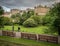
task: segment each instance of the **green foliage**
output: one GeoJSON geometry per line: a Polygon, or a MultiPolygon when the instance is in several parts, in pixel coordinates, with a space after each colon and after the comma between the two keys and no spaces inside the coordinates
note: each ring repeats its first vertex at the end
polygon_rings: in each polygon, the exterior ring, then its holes
{"type": "Polygon", "coordinates": [[[26,19],[27,21],[27,13],[25,12],[20,16],[19,23],[21,26],[22,24],[26,19]]]}
{"type": "Polygon", "coordinates": [[[23,16],[20,16],[20,19],[19,24],[22,25],[24,21],[25,21],[33,15],[34,15],[34,12],[32,11],[27,11],[29,12],[25,12],[21,15],[23,16]]]}
{"type": "Polygon", "coordinates": [[[13,14],[11,17],[13,21],[14,19],[14,23],[17,24],[19,23],[21,15],[18,13],[17,14],[13,14]]]}
{"type": "MultiPolygon", "coordinates": [[[[4,17],[0,16],[0,28],[2,28],[4,24],[3,22],[3,18],[4,17]]],[[[1,16],[4,12],[3,8],[0,6],[0,14],[1,16]]]]}
{"type": "Polygon", "coordinates": [[[43,19],[43,25],[46,25],[51,26],[55,20],[56,18],[56,16],[52,16],[49,14],[47,14],[43,19]]]}
{"type": "Polygon", "coordinates": [[[14,15],[12,15],[11,18],[14,19],[17,17],[14,15]]]}
{"type": "Polygon", "coordinates": [[[52,8],[50,9],[49,13],[45,16],[44,20],[44,24],[48,24],[50,27],[51,29],[51,26],[58,30],[59,36],[60,34],[60,3],[56,3],[58,4],[54,4],[52,8]]]}
{"type": "Polygon", "coordinates": [[[3,8],[0,6],[0,14],[1,16],[4,12],[3,8]]]}
{"type": "Polygon", "coordinates": [[[12,25],[12,21],[11,18],[5,17],[3,19],[4,25],[12,25]]]}
{"type": "Polygon", "coordinates": [[[0,28],[3,28],[4,26],[4,20],[2,16],[0,18],[0,28]]]}
{"type": "Polygon", "coordinates": [[[40,16],[35,15],[30,18],[34,19],[37,23],[37,24],[41,24],[42,26],[42,21],[41,16],[40,16]]]}
{"type": "Polygon", "coordinates": [[[26,19],[25,17],[20,17],[19,25],[20,24],[21,26],[26,19]]]}
{"type": "Polygon", "coordinates": [[[23,26],[30,27],[34,27],[38,25],[36,21],[33,19],[30,18],[24,22],[23,25],[23,26]]]}
{"type": "Polygon", "coordinates": [[[34,16],[34,11],[32,10],[31,10],[27,12],[27,17],[30,18],[33,14],[34,16]]]}
{"type": "Polygon", "coordinates": [[[60,34],[60,3],[56,3],[58,4],[55,4],[51,11],[52,11],[51,14],[52,12],[55,17],[56,15],[56,18],[53,24],[53,25],[58,31],[59,36],[60,34]]]}

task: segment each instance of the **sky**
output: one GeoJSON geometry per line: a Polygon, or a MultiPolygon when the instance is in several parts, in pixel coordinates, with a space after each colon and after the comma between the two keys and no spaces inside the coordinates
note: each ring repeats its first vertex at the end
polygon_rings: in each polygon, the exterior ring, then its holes
{"type": "Polygon", "coordinates": [[[31,8],[32,8],[38,5],[44,5],[51,6],[51,5],[55,3],[53,2],[59,2],[60,0],[0,0],[0,6],[2,6],[4,10],[10,11],[8,10],[15,8],[24,10],[22,9],[31,8]]]}

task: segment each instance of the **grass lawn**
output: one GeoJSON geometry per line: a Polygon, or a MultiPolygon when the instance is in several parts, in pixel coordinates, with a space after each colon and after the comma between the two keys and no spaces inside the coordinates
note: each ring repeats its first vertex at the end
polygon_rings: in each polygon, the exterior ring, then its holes
{"type": "Polygon", "coordinates": [[[25,45],[13,43],[2,40],[0,40],[0,46],[23,46],[25,45]]]}
{"type": "Polygon", "coordinates": [[[27,46],[60,46],[60,44],[52,43],[39,41],[31,40],[24,39],[18,38],[9,37],[5,36],[0,36],[0,40],[7,41],[11,43],[22,44],[20,46],[22,45],[27,46]]]}
{"type": "MultiPolygon", "coordinates": [[[[21,29],[20,32],[25,32],[38,34],[45,34],[45,32],[48,27],[46,26],[44,26],[32,27],[31,28],[27,27],[20,26],[21,29]]],[[[5,26],[3,30],[13,31],[12,30],[12,26],[5,26]]],[[[17,31],[18,31],[18,26],[14,26],[14,30],[17,31]]],[[[53,35],[57,35],[57,33],[53,33],[53,35]]]]}

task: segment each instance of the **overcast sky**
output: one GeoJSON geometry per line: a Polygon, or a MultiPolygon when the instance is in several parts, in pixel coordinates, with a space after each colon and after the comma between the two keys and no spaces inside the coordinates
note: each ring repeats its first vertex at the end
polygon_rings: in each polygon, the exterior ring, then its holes
{"type": "MultiPolygon", "coordinates": [[[[7,10],[14,8],[20,8],[18,9],[22,8],[20,9],[25,9],[29,7],[31,8],[37,5],[41,4],[42,5],[46,5],[50,6],[52,4],[56,1],[58,0],[1,0],[0,1],[0,6],[4,6],[3,7],[5,10],[9,9],[7,10]]],[[[60,1],[58,1],[58,2],[59,2],[60,1]]]]}

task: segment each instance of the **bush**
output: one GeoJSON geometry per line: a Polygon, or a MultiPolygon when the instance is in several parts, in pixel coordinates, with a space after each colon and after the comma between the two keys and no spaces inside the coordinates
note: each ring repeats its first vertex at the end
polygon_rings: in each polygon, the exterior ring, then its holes
{"type": "Polygon", "coordinates": [[[23,26],[28,27],[36,27],[38,25],[36,21],[33,19],[30,18],[26,20],[23,24],[23,26]]]}
{"type": "Polygon", "coordinates": [[[39,25],[41,23],[40,19],[41,21],[40,16],[35,15],[30,18],[34,19],[39,25]]]}
{"type": "Polygon", "coordinates": [[[36,21],[38,25],[43,25],[43,20],[44,16],[40,15],[40,16],[35,15],[30,18],[34,19],[36,21]]]}

